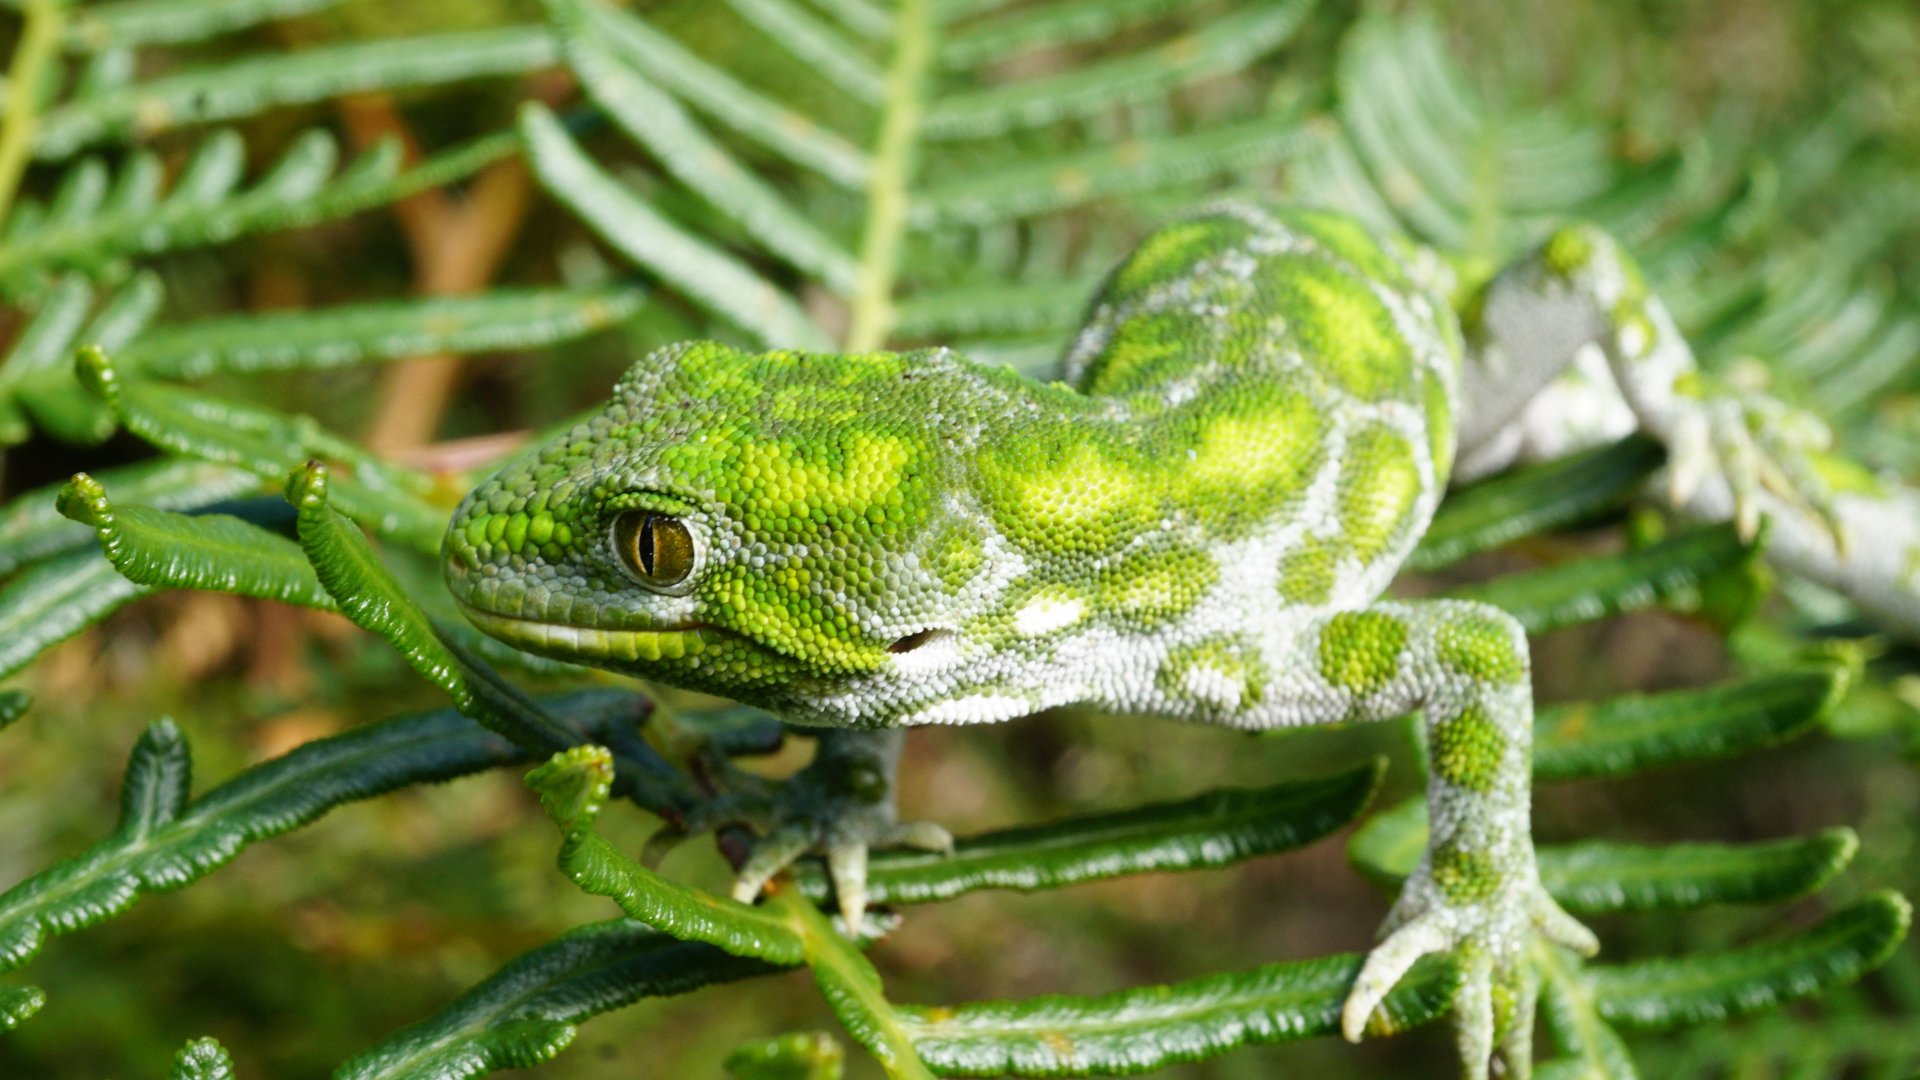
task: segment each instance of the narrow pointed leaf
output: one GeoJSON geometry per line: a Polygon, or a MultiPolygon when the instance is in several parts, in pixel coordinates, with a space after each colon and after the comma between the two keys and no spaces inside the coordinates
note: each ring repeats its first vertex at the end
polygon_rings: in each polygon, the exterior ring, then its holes
{"type": "Polygon", "coordinates": [[[106,618],[111,613],[150,590],[121,576],[99,552],[83,549],[52,557],[31,567],[0,587],[0,679],[12,676],[46,650],[106,618]]]}
{"type": "Polygon", "coordinates": [[[581,9],[600,0],[550,0],[564,21],[567,57],[590,94],[624,131],[647,148],[668,172],[782,260],[815,277],[843,296],[853,291],[856,268],[854,258],[790,202],[710,138],[672,97],[666,94],[635,69],[619,61],[590,34],[581,9]]]}
{"type": "MultiPolygon", "coordinates": [[[[249,472],[193,459],[168,458],[100,471],[97,478],[125,502],[160,509],[184,509],[213,503],[260,488],[260,479],[249,472]]],[[[0,576],[8,575],[30,563],[64,552],[91,547],[95,542],[92,528],[63,518],[54,503],[64,484],[37,489],[16,496],[0,510],[0,576]]]]}
{"type": "MultiPolygon", "coordinates": [[[[1355,953],[1272,964],[1247,971],[1217,974],[1177,984],[1145,987],[1094,997],[1059,996],[943,1007],[900,1007],[921,1057],[939,1072],[965,1075],[1080,1076],[1092,1073],[1136,1073],[1211,1057],[1239,1046],[1279,1043],[1336,1033],[1339,1014],[1363,960],[1355,953]]],[[[1449,963],[1432,957],[1424,960],[1388,994],[1367,1028],[1375,1037],[1401,1031],[1432,1021],[1447,1009],[1458,984],[1458,970],[1449,963]]]]}
{"type": "Polygon", "coordinates": [[[645,293],[633,287],[614,286],[586,289],[504,289],[474,297],[441,297],[338,307],[315,311],[253,314],[150,328],[113,356],[124,372],[184,380],[215,374],[326,368],[435,353],[468,353],[531,348],[575,338],[621,322],[641,307],[645,293]]]}
{"type": "Polygon", "coordinates": [[[0,986],[0,1031],[12,1030],[29,1019],[44,1006],[46,999],[44,991],[36,986],[0,986]]]}
{"type": "Polygon", "coordinates": [[[0,280],[16,284],[31,272],[50,267],[75,267],[95,273],[118,258],[223,242],[249,232],[309,224],[397,198],[429,183],[443,182],[444,160],[431,161],[401,174],[398,144],[384,141],[327,180],[314,173],[321,163],[330,167],[335,153],[330,137],[315,131],[296,141],[277,167],[252,188],[233,191],[245,153],[229,131],[208,138],[164,201],[117,206],[64,228],[45,228],[0,249],[0,280]],[[288,180],[302,181],[288,188],[288,180]]]}
{"type": "Polygon", "coordinates": [[[795,1032],[769,1039],[752,1042],[738,1047],[725,1058],[724,1067],[734,1080],[841,1080],[844,1068],[844,1053],[839,1042],[827,1032],[795,1032]]]}
{"type": "Polygon", "coordinates": [[[1580,974],[1591,988],[1600,1014],[1611,1022],[1637,1028],[1660,1028],[1679,1024],[1717,1022],[1812,997],[1853,981],[1884,963],[1906,937],[1911,917],[1911,905],[1896,892],[1874,892],[1805,930],[1725,951],[1612,965],[1587,965],[1580,974]]]}
{"type": "Polygon", "coordinates": [[[1182,10],[1186,0],[1059,0],[1045,5],[1022,7],[1009,15],[979,22],[952,32],[939,51],[941,66],[959,71],[1027,49],[1043,48],[1101,40],[1129,27],[1182,10]]]}
{"type": "Polygon", "coordinates": [[[448,693],[459,710],[532,752],[548,753],[577,744],[579,737],[472,657],[457,652],[426,615],[406,594],[375,554],[358,527],[328,505],[328,472],[324,464],[310,463],[297,470],[289,482],[288,496],[297,509],[299,542],[324,588],[351,622],[384,638],[419,675],[448,693]]]}
{"type": "Polygon", "coordinates": [[[789,966],[803,962],[804,946],[788,921],[771,913],[667,879],[645,868],[598,835],[592,826],[610,791],[614,764],[604,747],[582,746],[558,754],[528,775],[527,781],[564,837],[558,865],[582,890],[614,899],[628,915],[683,940],[715,945],[731,954],[789,966]]]}
{"type": "MultiPolygon", "coordinates": [[[[1841,828],[1802,837],[1742,844],[1691,843],[1647,845],[1592,841],[1566,845],[1542,844],[1536,850],[1542,883],[1561,905],[1579,913],[1689,909],[1722,903],[1755,904],[1781,902],[1816,892],[1847,866],[1859,846],[1853,831],[1841,828]]],[[[1390,887],[1398,885],[1412,871],[1429,840],[1425,803],[1416,797],[1374,816],[1355,834],[1349,845],[1350,859],[1372,879],[1390,887]]]]}
{"type": "Polygon", "coordinates": [[[325,610],[336,608],[297,543],[236,517],[218,514],[192,516],[138,506],[114,507],[101,484],[83,472],[75,476],[60,496],[60,511],[94,529],[109,561],[126,577],[144,586],[217,591],[275,600],[325,610]]]}
{"type": "Polygon", "coordinates": [[[0,693],[0,730],[4,730],[22,717],[31,706],[32,696],[28,692],[19,690],[8,690],[0,693]]]}
{"type": "Polygon", "coordinates": [[[205,1037],[189,1042],[177,1055],[168,1073],[168,1080],[233,1080],[234,1074],[232,1062],[224,1047],[215,1038],[205,1037]]]}
{"type": "Polygon", "coordinates": [[[910,219],[918,229],[984,225],[1066,209],[1099,199],[1203,180],[1229,172],[1286,158],[1308,144],[1295,123],[1284,117],[1265,117],[1246,123],[1213,127],[1193,134],[1156,138],[1120,140],[1053,158],[1040,158],[984,168],[958,171],[952,179],[925,187],[914,199],[910,219]]]}
{"type": "Polygon", "coordinates": [[[328,46],[239,60],[223,65],[186,71],[94,97],[77,99],[50,111],[43,120],[35,149],[44,158],[63,157],[88,144],[109,139],[142,139],[175,127],[235,119],[278,107],[321,101],[350,93],[434,85],[482,77],[522,73],[552,66],[558,60],[553,39],[539,26],[521,26],[328,46]]]}
{"type": "Polygon", "coordinates": [[[785,915],[795,927],[806,951],[806,960],[825,999],[847,1032],[879,1060],[891,1080],[931,1080],[934,1074],[924,1065],[913,1043],[913,1028],[885,997],[880,975],[855,944],[836,929],[826,916],[806,900],[789,892],[774,896],[768,907],[785,915]]]}
{"type": "MultiPolygon", "coordinates": [[[[1308,845],[1352,821],[1370,800],[1384,766],[1377,762],[1340,774],[1257,789],[1224,789],[1182,801],[1062,820],[1041,826],[1004,830],[958,841],[952,855],[898,851],[874,852],[869,863],[869,895],[875,903],[921,903],[942,900],[983,888],[1042,890],[1132,873],[1216,867],[1308,845]]],[[[824,874],[818,864],[803,864],[795,869],[802,892],[820,902],[829,894],[824,874]]]]}
{"type": "Polygon", "coordinates": [[[826,349],[832,344],[792,299],[738,260],[662,217],[588,159],[549,111],[534,103],[522,109],[521,124],[534,170],[546,188],[578,214],[587,225],[628,258],[674,286],[692,302],[732,322],[770,347],[826,349]]]}
{"type": "Polygon", "coordinates": [[[1619,554],[1580,559],[1535,571],[1509,575],[1487,583],[1450,590],[1449,596],[1494,604],[1514,615],[1530,632],[1539,633],[1663,603],[1684,606],[1697,602],[1699,585],[1712,576],[1734,572],[1751,565],[1760,548],[1742,543],[1733,525],[1723,524],[1694,529],[1647,547],[1619,554]]]}
{"type": "Polygon", "coordinates": [[[699,58],[643,20],[599,0],[580,6],[588,24],[583,32],[603,44],[609,53],[702,113],[786,159],[811,170],[848,190],[864,189],[871,163],[862,151],[798,111],[776,103],[699,58]]]}
{"type": "Polygon", "coordinates": [[[1217,18],[1197,30],[1139,52],[1110,58],[1073,71],[950,95],[936,102],[927,112],[924,131],[932,139],[984,138],[1067,119],[1091,115],[1112,107],[1161,95],[1175,86],[1239,70],[1282,46],[1289,40],[1313,5],[1312,0],[1277,0],[1217,18]]]}
{"type": "Polygon", "coordinates": [[[288,18],[335,5],[341,0],[228,0],[213,5],[199,0],[119,0],[76,8],[69,16],[65,37],[69,48],[97,51],[146,44],[191,42],[269,21],[288,18]]]}
{"type": "Polygon", "coordinates": [[[682,993],[717,982],[730,981],[779,970],[761,962],[733,956],[709,945],[680,941],[636,920],[619,919],[578,928],[513,960],[431,1018],[395,1034],[336,1070],[335,1080],[460,1080],[505,1068],[528,1068],[551,1059],[572,1042],[575,1023],[644,998],[682,993]]]}
{"type": "Polygon", "coordinates": [[[1850,680],[1845,666],[1835,665],[1799,670],[1780,671],[1718,686],[1645,695],[1625,695],[1602,702],[1561,705],[1541,710],[1535,725],[1534,773],[1537,779],[1548,780],[1625,775],[1652,767],[1738,755],[1782,742],[1816,728],[1842,697],[1850,680]]]}
{"type": "Polygon", "coordinates": [[[1414,569],[1433,570],[1533,534],[1564,526],[1620,505],[1641,489],[1665,460],[1665,449],[1651,439],[1634,435],[1613,444],[1511,472],[1448,493],[1410,561],[1414,569]]]}
{"type": "Polygon", "coordinates": [[[309,418],[288,417],[159,383],[122,379],[113,363],[99,350],[82,349],[78,371],[82,385],[106,402],[129,431],[167,450],[245,469],[266,480],[283,481],[290,471],[318,458],[347,465],[352,476],[335,484],[333,496],[341,510],[384,535],[426,552],[437,552],[452,505],[437,505],[428,498],[451,499],[430,477],[385,462],[362,449],[323,431],[309,418]]]}
{"type": "Polygon", "coordinates": [[[895,335],[908,340],[950,340],[957,336],[1065,331],[1076,326],[1095,291],[1099,279],[1076,276],[1064,281],[1023,281],[1010,284],[968,285],[917,294],[902,301],[896,310],[895,335]]]}
{"type": "Polygon", "coordinates": [[[1640,1080],[1640,1073],[1618,1032],[1600,1016],[1590,985],[1579,975],[1578,962],[1565,950],[1541,943],[1532,951],[1543,981],[1539,1003],[1539,1019],[1559,1052],[1575,1056],[1544,1064],[1535,1074],[1543,1080],[1640,1080]]]}
{"type": "Polygon", "coordinates": [[[818,77],[830,82],[856,100],[872,105],[879,105],[885,97],[885,76],[855,45],[793,0],[727,0],[730,7],[761,30],[766,36],[799,59],[818,77]]]}
{"type": "Polygon", "coordinates": [[[145,893],[182,887],[225,864],[246,846],[309,823],[337,805],[419,783],[436,782],[522,759],[518,749],[451,710],[390,720],[312,742],[246,770],[182,807],[161,798],[184,794],[185,747],[170,722],[160,737],[150,728],[129,764],[123,795],[123,823],[117,831],[82,854],[48,868],[0,894],[0,970],[17,968],[33,956],[46,936],[81,929],[126,910],[145,893]]]}

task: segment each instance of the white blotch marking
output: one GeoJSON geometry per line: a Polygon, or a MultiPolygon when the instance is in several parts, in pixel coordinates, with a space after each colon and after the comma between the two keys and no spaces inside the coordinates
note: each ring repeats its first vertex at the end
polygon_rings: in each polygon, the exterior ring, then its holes
{"type": "Polygon", "coordinates": [[[1223,708],[1237,707],[1241,702],[1245,687],[1244,680],[1209,665],[1200,664],[1189,668],[1183,675],[1182,690],[1193,699],[1223,708]]]}
{"type": "Polygon", "coordinates": [[[1084,602],[1076,598],[1063,601],[1053,597],[1039,596],[1031,600],[1016,613],[1014,623],[1015,631],[1025,637],[1043,636],[1074,625],[1083,619],[1087,611],[1084,602]]]}
{"type": "Polygon", "coordinates": [[[952,725],[1002,722],[1026,715],[1034,710],[1034,705],[1025,698],[1001,695],[983,694],[936,703],[902,721],[905,726],[944,724],[952,725]]]}

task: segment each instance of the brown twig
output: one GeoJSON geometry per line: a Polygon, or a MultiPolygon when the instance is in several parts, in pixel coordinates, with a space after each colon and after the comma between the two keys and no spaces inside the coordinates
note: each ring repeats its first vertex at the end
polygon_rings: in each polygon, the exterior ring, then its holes
{"type": "MultiPolygon", "coordinates": [[[[496,162],[477,176],[465,197],[457,199],[442,190],[422,191],[395,204],[395,212],[413,258],[415,291],[424,296],[462,295],[481,291],[492,281],[524,221],[532,190],[525,164],[514,158],[496,162]]],[[[378,402],[364,434],[367,445],[380,454],[400,454],[429,442],[437,430],[457,382],[459,358],[438,353],[414,358],[391,367],[382,381],[378,402]]],[[[344,124],[353,142],[364,147],[389,136],[399,138],[410,162],[421,156],[410,129],[388,95],[376,94],[344,99],[340,105],[344,124]]]]}

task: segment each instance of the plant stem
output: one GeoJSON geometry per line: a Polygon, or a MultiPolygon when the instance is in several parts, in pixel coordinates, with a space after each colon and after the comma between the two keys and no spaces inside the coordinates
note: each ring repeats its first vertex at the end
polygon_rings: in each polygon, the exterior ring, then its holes
{"type": "Polygon", "coordinates": [[[0,226],[5,224],[29,158],[39,121],[39,91],[46,66],[57,49],[66,16],[62,0],[26,0],[23,6],[25,25],[9,69],[4,121],[0,121],[0,226]]]}
{"type": "Polygon", "coordinates": [[[907,187],[914,173],[916,144],[924,108],[923,88],[932,52],[933,26],[929,0],[902,0],[894,20],[895,46],[887,76],[886,100],[868,188],[868,205],[846,349],[857,352],[879,348],[885,343],[895,318],[893,295],[906,216],[907,187]]]}

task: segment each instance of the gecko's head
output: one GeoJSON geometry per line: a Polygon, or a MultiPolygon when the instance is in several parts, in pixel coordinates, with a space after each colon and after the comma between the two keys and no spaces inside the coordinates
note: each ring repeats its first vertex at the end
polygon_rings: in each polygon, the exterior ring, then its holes
{"type": "Polygon", "coordinates": [[[522,649],[777,707],[793,693],[815,698],[859,685],[926,650],[948,649],[983,561],[954,461],[937,387],[941,354],[848,356],[787,353],[748,354],[711,342],[660,349],[633,366],[601,413],[511,464],[471,493],[454,516],[444,547],[446,580],[468,617],[484,631],[522,649]]]}

